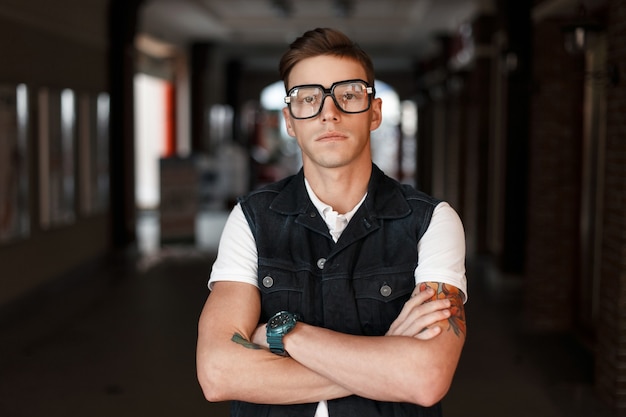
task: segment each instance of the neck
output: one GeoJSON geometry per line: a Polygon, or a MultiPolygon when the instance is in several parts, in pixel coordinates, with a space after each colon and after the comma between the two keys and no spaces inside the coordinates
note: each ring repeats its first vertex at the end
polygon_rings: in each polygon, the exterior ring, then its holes
{"type": "Polygon", "coordinates": [[[367,191],[368,186],[372,170],[371,160],[366,167],[364,166],[358,169],[344,167],[328,169],[307,169],[306,164],[304,168],[304,173],[313,191],[320,200],[329,205],[338,213],[343,214],[351,210],[363,197],[367,191]]]}

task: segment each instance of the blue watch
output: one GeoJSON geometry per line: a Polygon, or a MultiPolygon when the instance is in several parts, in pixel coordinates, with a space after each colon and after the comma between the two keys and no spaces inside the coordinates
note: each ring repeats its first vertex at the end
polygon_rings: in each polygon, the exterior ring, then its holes
{"type": "Polygon", "coordinates": [[[293,329],[297,322],[297,317],[295,314],[285,311],[280,311],[270,318],[266,327],[266,335],[269,348],[271,352],[283,356],[288,356],[288,355],[284,348],[283,341],[283,337],[293,329]]]}

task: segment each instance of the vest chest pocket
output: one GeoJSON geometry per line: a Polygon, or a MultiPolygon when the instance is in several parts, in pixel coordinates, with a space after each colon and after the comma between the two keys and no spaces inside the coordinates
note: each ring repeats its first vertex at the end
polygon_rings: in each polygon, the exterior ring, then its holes
{"type": "Polygon", "coordinates": [[[266,320],[278,311],[285,310],[303,315],[303,294],[308,293],[307,289],[308,283],[307,274],[275,268],[259,268],[259,273],[258,277],[261,296],[262,314],[261,321],[266,320]]]}
{"type": "Polygon", "coordinates": [[[385,274],[380,274],[354,279],[353,283],[356,301],[360,322],[365,335],[384,335],[399,313],[415,287],[415,279],[412,271],[400,273],[396,272],[385,274]]]}

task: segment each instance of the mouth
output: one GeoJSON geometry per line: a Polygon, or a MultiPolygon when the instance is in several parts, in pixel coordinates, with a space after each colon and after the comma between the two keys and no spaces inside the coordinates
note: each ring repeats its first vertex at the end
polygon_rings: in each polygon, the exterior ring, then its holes
{"type": "Polygon", "coordinates": [[[331,132],[326,132],[321,135],[317,137],[316,141],[333,141],[346,139],[347,137],[346,135],[339,132],[333,131],[329,131],[331,132]]]}

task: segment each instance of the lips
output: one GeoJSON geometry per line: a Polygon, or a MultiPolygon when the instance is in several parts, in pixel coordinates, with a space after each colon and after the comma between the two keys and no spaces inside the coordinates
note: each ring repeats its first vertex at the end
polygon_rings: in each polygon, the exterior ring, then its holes
{"type": "Polygon", "coordinates": [[[346,139],[347,135],[334,131],[330,131],[332,132],[327,132],[317,137],[316,141],[326,141],[339,140],[346,139]]]}

